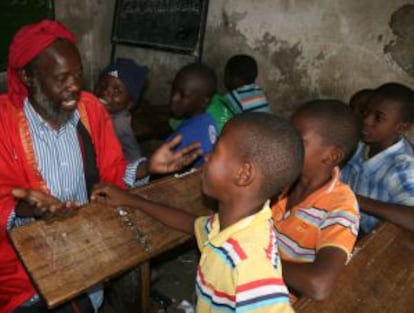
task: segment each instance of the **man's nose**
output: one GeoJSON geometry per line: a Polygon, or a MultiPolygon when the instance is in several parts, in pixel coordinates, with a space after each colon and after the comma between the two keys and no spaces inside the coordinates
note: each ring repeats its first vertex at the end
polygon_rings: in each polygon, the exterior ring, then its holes
{"type": "Polygon", "coordinates": [[[72,92],[79,92],[81,90],[82,86],[82,79],[80,78],[75,77],[71,77],[69,80],[68,85],[68,90],[70,90],[72,92]]]}

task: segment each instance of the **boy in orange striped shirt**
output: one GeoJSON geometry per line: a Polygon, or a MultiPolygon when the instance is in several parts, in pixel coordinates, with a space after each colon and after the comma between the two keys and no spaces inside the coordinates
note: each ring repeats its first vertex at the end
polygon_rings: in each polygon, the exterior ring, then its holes
{"type": "Polygon", "coordinates": [[[273,218],[278,234],[279,251],[282,259],[283,275],[287,285],[292,289],[291,297],[293,301],[296,293],[318,300],[326,298],[332,289],[336,279],[350,257],[357,236],[359,225],[359,215],[356,198],[350,188],[339,180],[339,166],[345,162],[357,145],[360,130],[357,118],[348,106],[336,100],[317,100],[304,104],[294,115],[292,121],[297,130],[301,133],[305,149],[305,157],[303,170],[298,180],[291,188],[285,197],[272,206],[273,218]]]}

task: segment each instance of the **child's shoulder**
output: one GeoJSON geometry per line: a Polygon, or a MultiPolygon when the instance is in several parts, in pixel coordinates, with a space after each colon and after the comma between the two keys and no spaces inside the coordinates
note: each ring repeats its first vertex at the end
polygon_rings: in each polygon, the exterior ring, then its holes
{"type": "Polygon", "coordinates": [[[191,117],[185,120],[178,126],[177,131],[182,133],[183,132],[188,132],[192,133],[196,129],[197,133],[201,133],[207,130],[210,132],[217,129],[216,123],[214,119],[210,113],[206,112],[203,113],[192,117],[191,117]],[[212,129],[211,131],[209,130],[212,129]]]}
{"type": "Polygon", "coordinates": [[[323,207],[329,211],[336,210],[334,211],[343,210],[347,211],[352,214],[358,214],[358,208],[356,196],[348,184],[338,181],[335,186],[331,193],[327,193],[319,199],[318,203],[325,204],[323,207]]]}
{"type": "Polygon", "coordinates": [[[406,169],[410,169],[410,170],[414,169],[414,156],[412,152],[412,147],[407,144],[406,140],[403,137],[400,141],[381,152],[381,156],[380,160],[382,160],[383,164],[392,168],[401,169],[399,170],[406,169]]]}
{"type": "Polygon", "coordinates": [[[349,185],[345,183],[340,180],[340,173],[339,168],[335,168],[333,172],[333,178],[325,185],[311,194],[308,198],[303,201],[304,206],[309,207],[322,209],[327,215],[332,211],[346,211],[350,214],[355,215],[359,214],[358,209],[357,200],[355,194],[352,190],[349,185]]]}

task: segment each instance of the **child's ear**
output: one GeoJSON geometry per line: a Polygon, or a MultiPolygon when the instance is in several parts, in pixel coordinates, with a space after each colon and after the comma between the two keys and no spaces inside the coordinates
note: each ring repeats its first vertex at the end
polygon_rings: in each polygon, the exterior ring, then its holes
{"type": "Polygon", "coordinates": [[[239,168],[235,176],[235,179],[236,185],[241,186],[248,186],[253,181],[255,174],[255,170],[253,165],[249,162],[244,162],[239,168]]]}
{"type": "Polygon", "coordinates": [[[412,124],[413,123],[407,122],[400,122],[397,127],[397,131],[401,134],[405,133],[407,131],[411,128],[412,124]]]}
{"type": "Polygon", "coordinates": [[[211,101],[211,97],[210,96],[206,96],[205,98],[204,96],[203,103],[203,108],[206,109],[210,102],[211,101]]]}
{"type": "Polygon", "coordinates": [[[23,69],[21,69],[18,71],[18,75],[20,79],[27,88],[31,87],[33,83],[33,78],[28,74],[27,70],[23,69]]]}
{"type": "Polygon", "coordinates": [[[135,106],[135,104],[132,98],[130,97],[129,97],[127,105],[127,109],[130,110],[135,106]]]}
{"type": "Polygon", "coordinates": [[[338,147],[334,146],[328,148],[327,149],[326,153],[322,159],[322,162],[327,165],[332,166],[336,166],[338,165],[344,160],[345,156],[344,151],[338,147]]]}

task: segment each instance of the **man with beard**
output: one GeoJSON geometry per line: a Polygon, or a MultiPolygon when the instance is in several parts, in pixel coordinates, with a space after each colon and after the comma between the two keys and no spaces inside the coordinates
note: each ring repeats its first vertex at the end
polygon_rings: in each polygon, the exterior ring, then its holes
{"type": "MultiPolygon", "coordinates": [[[[115,136],[110,118],[103,107],[94,96],[81,90],[82,74],[82,65],[73,34],[59,22],[45,20],[39,23],[23,27],[14,37],[10,47],[7,75],[8,93],[0,96],[0,267],[0,311],[17,313],[28,312],[49,312],[39,298],[28,276],[16,255],[7,237],[7,233],[10,229],[32,221],[37,218],[48,218],[58,215],[64,215],[86,203],[93,185],[101,181],[114,183],[121,187],[132,186],[139,180],[145,178],[148,172],[165,173],[177,170],[193,161],[200,153],[197,144],[173,153],[173,149],[180,141],[180,137],[159,148],[144,167],[141,159],[129,164],[123,157],[121,147],[115,136]]],[[[52,312],[96,312],[102,301],[103,294],[99,287],[60,307],[52,312]]]]}

